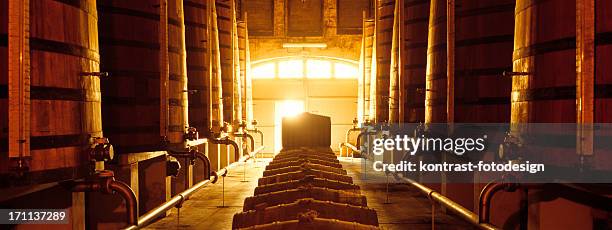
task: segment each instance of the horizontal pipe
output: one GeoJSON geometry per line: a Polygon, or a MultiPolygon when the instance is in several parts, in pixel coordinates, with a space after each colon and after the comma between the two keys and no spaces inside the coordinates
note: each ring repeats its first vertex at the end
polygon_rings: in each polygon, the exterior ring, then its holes
{"type": "Polygon", "coordinates": [[[404,181],[418,189],[424,194],[432,201],[434,201],[445,207],[452,212],[456,214],[462,219],[477,227],[481,229],[488,230],[496,230],[501,229],[493,225],[486,223],[480,223],[479,220],[478,215],[474,213],[457,203],[443,195],[411,179],[404,177],[400,174],[394,171],[394,175],[399,179],[404,181]]]}
{"type": "Polygon", "coordinates": [[[353,151],[358,153],[361,154],[361,150],[360,150],[355,146],[349,143],[345,142],[340,144],[340,148],[345,147],[346,147],[352,150],[353,151]]]}
{"type": "MultiPolygon", "coordinates": [[[[168,210],[174,207],[178,207],[182,206],[182,203],[195,193],[210,183],[216,183],[219,177],[224,177],[228,174],[229,170],[228,169],[233,167],[239,163],[245,162],[249,160],[253,154],[255,154],[264,149],[264,147],[262,146],[248,154],[241,157],[238,161],[233,163],[226,167],[216,172],[212,172],[210,179],[202,181],[194,185],[188,189],[175,196],[168,201],[164,203],[156,208],[146,213],[139,219],[137,224],[134,224],[124,229],[128,230],[139,229],[148,225],[152,223],[153,220],[164,213],[168,210]]],[[[202,154],[196,154],[196,156],[201,157],[202,154]]]]}

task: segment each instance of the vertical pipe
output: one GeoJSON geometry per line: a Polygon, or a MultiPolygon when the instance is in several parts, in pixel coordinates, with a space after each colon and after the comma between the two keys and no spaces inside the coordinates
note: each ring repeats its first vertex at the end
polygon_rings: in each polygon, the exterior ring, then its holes
{"type": "Polygon", "coordinates": [[[206,26],[207,35],[207,62],[209,71],[208,72],[208,84],[207,86],[208,90],[206,99],[208,107],[207,109],[208,117],[208,128],[207,132],[213,131],[213,97],[214,99],[213,92],[213,75],[214,77],[213,68],[213,54],[212,49],[213,45],[212,32],[213,27],[212,22],[213,15],[212,10],[212,0],[208,0],[206,6],[207,7],[206,12],[207,21],[206,19],[207,27],[206,26]]]}
{"type": "Polygon", "coordinates": [[[447,0],[447,64],[447,123],[454,123],[454,99],[455,81],[454,77],[455,53],[455,0],[447,0]]]}
{"type": "Polygon", "coordinates": [[[578,125],[577,146],[577,152],[581,155],[593,155],[593,132],[588,125],[593,123],[594,119],[594,112],[595,58],[595,0],[576,0],[576,85],[577,121],[578,125]]]}
{"type": "Polygon", "coordinates": [[[169,109],[168,98],[169,94],[168,90],[169,72],[168,49],[168,28],[167,5],[167,0],[160,0],[159,12],[160,16],[159,36],[160,50],[159,54],[160,72],[160,138],[161,136],[163,141],[168,135],[168,129],[169,109]]]}
{"type": "Polygon", "coordinates": [[[19,158],[19,165],[21,167],[22,157],[30,157],[30,68],[30,50],[29,45],[30,29],[29,0],[24,0],[20,1],[9,1],[8,9],[9,13],[8,22],[8,56],[9,63],[8,70],[9,71],[8,86],[9,136],[9,158],[19,158]]]}

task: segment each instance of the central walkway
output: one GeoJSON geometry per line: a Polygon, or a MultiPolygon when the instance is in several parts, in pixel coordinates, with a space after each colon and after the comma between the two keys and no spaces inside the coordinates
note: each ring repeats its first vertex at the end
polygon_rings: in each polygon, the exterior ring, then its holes
{"type": "MultiPolygon", "coordinates": [[[[245,197],[252,196],[258,180],[270,159],[258,159],[257,167],[253,167],[254,163],[250,160],[246,165],[246,176],[243,172],[243,165],[240,164],[230,170],[224,181],[225,187],[225,194],[223,199],[223,181],[208,185],[190,198],[180,210],[180,216],[176,209],[172,209],[171,214],[144,229],[231,229],[234,214],[242,211],[243,204],[245,197]],[[220,207],[225,199],[225,207],[220,207]],[[245,175],[247,182],[243,182],[245,175]]],[[[390,184],[388,197],[387,201],[387,185],[383,183],[372,183],[372,181],[363,181],[360,174],[362,167],[359,159],[341,158],[339,160],[357,185],[361,187],[361,192],[367,196],[368,207],[376,209],[381,229],[432,229],[431,222],[431,204],[429,200],[413,187],[405,184],[390,184]]],[[[435,229],[471,229],[471,226],[456,218],[443,213],[440,208],[436,208],[435,223],[435,229]]]]}

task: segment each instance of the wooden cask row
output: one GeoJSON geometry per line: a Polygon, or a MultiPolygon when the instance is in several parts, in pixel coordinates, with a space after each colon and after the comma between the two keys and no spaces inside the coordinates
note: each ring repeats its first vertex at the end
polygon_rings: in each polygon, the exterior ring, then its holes
{"type": "Polygon", "coordinates": [[[511,78],[502,76],[503,71],[511,71],[511,60],[513,44],[515,0],[490,1],[478,0],[476,1],[464,1],[457,10],[456,32],[455,107],[455,122],[473,123],[477,122],[506,123],[510,121],[510,104],[511,78]]]}
{"type": "MultiPolygon", "coordinates": [[[[99,78],[94,76],[84,76],[84,72],[99,72],[98,26],[95,0],[73,1],[31,0],[29,8],[30,85],[30,137],[28,145],[30,149],[29,170],[21,180],[1,179],[0,187],[52,182],[79,178],[86,175],[88,159],[84,151],[89,145],[90,137],[102,137],[99,78]]],[[[8,116],[8,76],[8,1],[0,1],[0,157],[0,177],[4,178],[9,169],[8,148],[8,133],[9,129],[8,116]]]]}
{"type": "Polygon", "coordinates": [[[412,0],[404,2],[405,18],[403,25],[405,29],[404,54],[404,72],[405,78],[404,90],[405,122],[412,123],[424,122],[425,81],[425,72],[427,61],[427,54],[428,24],[429,18],[430,0],[412,0]]]}
{"type": "Polygon", "coordinates": [[[364,65],[364,94],[364,100],[365,98],[364,107],[364,120],[371,120],[374,116],[374,111],[371,105],[373,105],[372,101],[371,88],[372,84],[371,84],[373,73],[372,74],[373,61],[372,56],[373,52],[373,48],[375,24],[373,20],[367,18],[364,22],[364,34],[365,38],[364,40],[365,44],[364,65]]]}
{"type": "Polygon", "coordinates": [[[428,33],[427,63],[426,70],[426,85],[425,108],[425,123],[442,123],[447,122],[446,100],[447,88],[447,68],[446,64],[447,60],[446,35],[446,0],[432,0],[430,4],[430,13],[428,33]]]}
{"type": "Polygon", "coordinates": [[[247,64],[246,59],[247,52],[246,48],[247,44],[247,26],[246,21],[240,21],[237,25],[238,31],[237,29],[239,54],[240,72],[240,85],[241,101],[242,115],[240,119],[243,121],[248,121],[247,114],[247,78],[246,80],[247,74],[247,64]]]}
{"type": "MultiPolygon", "coordinates": [[[[108,72],[113,76],[102,81],[102,88],[104,96],[103,113],[104,129],[115,146],[118,153],[126,153],[158,150],[162,148],[160,133],[160,94],[159,35],[159,14],[158,1],[151,0],[131,1],[112,1],[105,0],[99,1],[101,46],[102,66],[103,70],[108,72]]],[[[185,46],[184,39],[184,24],[182,14],[182,1],[174,0],[168,2],[168,32],[169,48],[168,53],[169,67],[169,124],[167,138],[172,143],[178,143],[182,141],[187,119],[186,72],[185,46]]]]}
{"type": "Polygon", "coordinates": [[[207,16],[208,18],[206,0],[184,0],[185,16],[185,37],[187,61],[187,69],[189,96],[189,125],[196,128],[202,135],[209,130],[209,91],[210,81],[208,49],[207,16]]]}
{"type": "Polygon", "coordinates": [[[217,19],[219,44],[221,69],[223,104],[223,121],[231,123],[234,121],[234,106],[233,102],[234,86],[234,61],[233,38],[233,33],[234,9],[231,8],[233,4],[229,1],[223,0],[216,0],[217,19]]]}
{"type": "Polygon", "coordinates": [[[390,71],[392,41],[394,16],[395,0],[377,0],[376,36],[376,67],[377,69],[375,79],[376,77],[376,122],[386,122],[389,118],[389,93],[390,71]]]}

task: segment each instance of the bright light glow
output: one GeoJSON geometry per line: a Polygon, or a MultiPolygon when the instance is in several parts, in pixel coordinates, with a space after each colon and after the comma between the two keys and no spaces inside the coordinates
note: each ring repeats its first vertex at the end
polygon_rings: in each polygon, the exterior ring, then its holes
{"type": "Polygon", "coordinates": [[[304,112],[305,108],[304,107],[304,102],[299,100],[287,100],[283,101],[275,101],[275,124],[274,128],[275,132],[274,137],[274,149],[276,154],[281,150],[282,146],[282,117],[292,117],[300,114],[304,112]]]}
{"type": "Polygon", "coordinates": [[[284,117],[290,117],[295,116],[304,112],[304,105],[303,101],[293,100],[284,100],[286,101],[282,101],[276,102],[275,109],[276,116],[282,119],[284,117]]]}
{"type": "Polygon", "coordinates": [[[346,64],[342,63],[335,63],[335,77],[338,78],[357,78],[358,76],[358,70],[356,66],[346,64]]]}
{"type": "Polygon", "coordinates": [[[279,78],[302,78],[303,76],[303,61],[300,59],[296,60],[293,60],[281,61],[278,63],[279,67],[279,78]]]}
{"type": "Polygon", "coordinates": [[[283,43],[283,48],[326,48],[328,44],[324,43],[283,43]]]}
{"type": "Polygon", "coordinates": [[[275,63],[266,63],[254,66],[251,70],[252,77],[256,79],[264,79],[275,78],[275,63]]]}
{"type": "Polygon", "coordinates": [[[308,59],[310,60],[307,60],[307,78],[331,78],[331,63],[328,61],[312,59],[308,59]]]}

